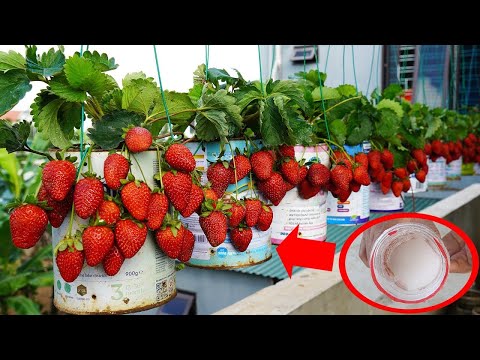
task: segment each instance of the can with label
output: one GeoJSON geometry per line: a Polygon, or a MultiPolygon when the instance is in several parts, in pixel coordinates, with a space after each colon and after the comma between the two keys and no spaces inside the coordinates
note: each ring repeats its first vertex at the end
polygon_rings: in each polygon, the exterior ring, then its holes
{"type": "Polygon", "coordinates": [[[426,179],[427,184],[431,188],[441,188],[445,186],[447,182],[446,165],[446,161],[444,157],[439,157],[434,163],[429,157],[427,163],[429,170],[426,179]]]}
{"type": "Polygon", "coordinates": [[[446,164],[446,176],[447,180],[459,180],[461,179],[462,171],[462,157],[459,158],[459,159],[451,161],[449,164],[446,164]]]}
{"type": "Polygon", "coordinates": [[[477,174],[480,174],[480,168],[479,164],[473,163],[463,163],[462,166],[461,175],[464,176],[469,176],[477,174]]]}
{"type": "Polygon", "coordinates": [[[418,193],[427,191],[428,187],[428,184],[426,180],[422,183],[417,180],[414,173],[412,174],[410,174],[409,177],[411,185],[410,190],[409,189],[408,193],[418,193]]]}
{"type": "Polygon", "coordinates": [[[394,196],[391,190],[386,194],[383,194],[379,183],[372,183],[370,186],[370,210],[374,212],[390,212],[403,211],[404,207],[404,203],[401,196],[397,197],[394,196]]]}

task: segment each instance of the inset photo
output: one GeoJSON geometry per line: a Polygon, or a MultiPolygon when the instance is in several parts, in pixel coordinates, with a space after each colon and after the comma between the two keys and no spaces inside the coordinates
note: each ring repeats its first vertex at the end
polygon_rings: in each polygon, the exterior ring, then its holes
{"type": "Polygon", "coordinates": [[[478,254],[471,240],[464,232],[445,220],[428,215],[408,213],[393,215],[378,219],[364,226],[354,233],[344,246],[340,260],[342,276],[349,289],[358,297],[371,305],[384,310],[403,312],[421,312],[439,309],[454,301],[466,292],[473,283],[478,272],[478,254]]]}

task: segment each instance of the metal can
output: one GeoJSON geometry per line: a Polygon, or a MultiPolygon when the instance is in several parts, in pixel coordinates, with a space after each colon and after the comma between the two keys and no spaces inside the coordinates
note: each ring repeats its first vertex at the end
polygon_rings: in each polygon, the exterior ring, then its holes
{"type": "Polygon", "coordinates": [[[463,161],[461,156],[459,159],[451,161],[449,164],[446,164],[446,179],[449,180],[457,180],[461,179],[462,171],[462,165],[463,161]]]}
{"type": "Polygon", "coordinates": [[[403,211],[404,207],[404,203],[401,196],[397,197],[394,196],[391,190],[386,194],[383,194],[379,183],[372,183],[370,186],[370,210],[373,212],[392,212],[403,211]]]}
{"type": "Polygon", "coordinates": [[[444,157],[439,157],[435,162],[431,161],[429,157],[427,162],[429,170],[426,179],[429,187],[436,188],[441,188],[445,186],[447,182],[446,167],[446,161],[444,157]]]}

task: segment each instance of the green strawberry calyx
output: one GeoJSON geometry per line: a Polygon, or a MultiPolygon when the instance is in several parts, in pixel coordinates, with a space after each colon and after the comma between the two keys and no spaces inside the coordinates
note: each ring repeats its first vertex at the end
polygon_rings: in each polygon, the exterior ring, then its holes
{"type": "Polygon", "coordinates": [[[57,253],[60,252],[64,251],[68,249],[68,251],[73,252],[76,250],[81,251],[83,250],[83,245],[81,239],[81,232],[77,230],[76,234],[73,236],[66,236],[61,240],[59,242],[55,247],[54,250],[54,256],[57,256],[57,253]]]}

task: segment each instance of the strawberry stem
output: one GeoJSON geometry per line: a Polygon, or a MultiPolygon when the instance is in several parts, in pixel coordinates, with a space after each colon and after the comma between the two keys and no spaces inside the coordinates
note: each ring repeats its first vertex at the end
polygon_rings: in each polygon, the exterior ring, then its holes
{"type": "MultiPolygon", "coordinates": [[[[132,156],[136,163],[142,175],[142,177],[145,183],[147,183],[147,182],[142,169],[139,163],[134,155],[132,153],[132,156]]],[[[159,165],[160,167],[160,164],[159,165]]]]}

